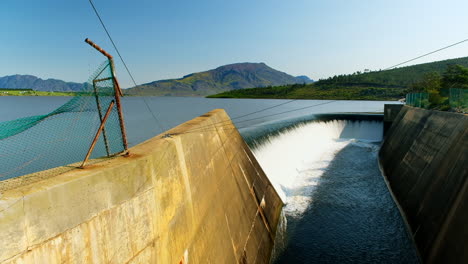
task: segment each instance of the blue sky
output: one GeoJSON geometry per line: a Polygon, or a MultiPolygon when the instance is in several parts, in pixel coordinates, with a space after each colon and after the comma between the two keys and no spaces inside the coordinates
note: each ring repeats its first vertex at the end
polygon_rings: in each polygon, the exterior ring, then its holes
{"type": "MultiPolygon", "coordinates": [[[[137,82],[143,83],[161,79],[176,78],[189,73],[207,70],[221,65],[238,62],[263,62],[276,69],[295,75],[305,74],[314,79],[369,69],[382,69],[446,45],[468,38],[468,1],[394,0],[390,1],[326,0],[321,1],[303,0],[240,0],[232,1],[210,0],[187,1],[177,0],[93,0],[137,82]]],[[[104,58],[83,42],[87,36],[110,52],[116,54],[112,47],[87,0],[64,1],[60,0],[2,0],[0,11],[0,76],[15,74],[30,74],[45,78],[55,78],[70,81],[83,82],[104,58]]],[[[458,46],[411,63],[413,64],[451,58],[468,56],[468,41],[458,46]]],[[[124,87],[130,86],[131,82],[122,65],[117,61],[118,76],[124,87]]]]}

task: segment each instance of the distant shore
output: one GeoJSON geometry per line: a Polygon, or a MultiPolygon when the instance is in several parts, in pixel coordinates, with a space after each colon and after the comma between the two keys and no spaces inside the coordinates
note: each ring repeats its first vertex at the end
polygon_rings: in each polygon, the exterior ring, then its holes
{"type": "Polygon", "coordinates": [[[30,89],[0,89],[0,96],[74,96],[77,94],[73,92],[57,92],[41,91],[37,91],[30,89]]]}
{"type": "Polygon", "coordinates": [[[406,89],[400,88],[393,88],[357,86],[346,87],[336,86],[329,86],[313,84],[294,84],[292,85],[288,85],[272,87],[265,87],[233,90],[217,94],[207,96],[207,98],[240,98],[259,99],[298,99],[321,100],[373,100],[377,101],[394,100],[398,100],[404,97],[407,91],[406,89]]]}

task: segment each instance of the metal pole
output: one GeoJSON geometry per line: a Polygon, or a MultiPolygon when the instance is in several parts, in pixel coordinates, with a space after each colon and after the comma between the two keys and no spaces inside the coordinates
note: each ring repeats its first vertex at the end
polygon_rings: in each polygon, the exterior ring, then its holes
{"type": "Polygon", "coordinates": [[[115,75],[115,70],[113,58],[112,56],[96,44],[87,38],[85,40],[86,44],[87,43],[97,50],[109,59],[110,66],[114,84],[115,96],[115,101],[117,106],[120,126],[122,135],[122,138],[124,150],[128,155],[128,146],[125,126],[124,122],[123,113],[121,106],[121,102],[120,97],[123,96],[119,83],[115,75]]]}
{"type": "Polygon", "coordinates": [[[98,140],[100,134],[104,128],[105,123],[107,120],[109,116],[114,105],[114,101],[111,101],[111,102],[101,123],[89,149],[81,166],[80,167],[80,168],[84,168],[85,163],[86,163],[90,156],[98,140]]]}
{"type": "Polygon", "coordinates": [[[87,43],[97,50],[109,59],[113,59],[113,57],[108,53],[96,44],[87,38],[85,40],[86,44],[87,43]]]}
{"type": "Polygon", "coordinates": [[[124,150],[128,153],[128,146],[126,133],[126,129],[124,123],[123,113],[121,105],[121,101],[120,98],[122,94],[119,84],[115,76],[114,65],[114,63],[112,59],[110,59],[111,69],[111,73],[114,81],[115,99],[118,111],[119,121],[122,134],[122,138],[124,150]]]}
{"type": "MultiPolygon", "coordinates": [[[[98,82],[97,80],[93,80],[93,85],[98,111],[99,116],[101,123],[103,123],[103,119],[101,111],[101,107],[97,91],[96,83],[98,82]]],[[[103,137],[106,149],[107,154],[108,158],[110,155],[110,151],[107,139],[106,131],[104,127],[103,129],[103,137]]]]}

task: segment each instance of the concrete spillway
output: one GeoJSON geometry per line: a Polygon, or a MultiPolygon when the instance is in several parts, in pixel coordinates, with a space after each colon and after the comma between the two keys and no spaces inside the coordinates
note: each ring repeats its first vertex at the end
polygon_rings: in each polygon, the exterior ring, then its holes
{"type": "Polygon", "coordinates": [[[0,263],[268,263],[283,203],[248,147],[223,110],[215,110],[211,112],[168,131],[169,137],[156,137],[130,149],[131,156],[99,160],[82,170],[70,166],[8,180],[1,183],[0,196],[0,263]],[[223,125],[218,127],[210,126],[216,123],[223,125]]]}
{"type": "Polygon", "coordinates": [[[279,229],[278,238],[275,245],[275,263],[418,263],[416,251],[399,212],[389,192],[378,166],[377,156],[380,143],[382,139],[383,116],[373,115],[329,114],[316,116],[315,120],[294,125],[275,133],[263,136],[253,143],[253,153],[284,200],[286,204],[283,210],[285,217],[279,229]]]}
{"type": "Polygon", "coordinates": [[[468,116],[461,114],[420,109],[405,106],[394,118],[393,123],[386,136],[379,154],[382,167],[389,184],[405,215],[422,258],[425,263],[468,263],[468,230],[467,226],[468,216],[468,116]]]}

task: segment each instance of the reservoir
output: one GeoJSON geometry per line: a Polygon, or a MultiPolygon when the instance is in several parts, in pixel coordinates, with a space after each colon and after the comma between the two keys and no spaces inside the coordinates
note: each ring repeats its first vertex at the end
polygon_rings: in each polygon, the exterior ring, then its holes
{"type": "MultiPolygon", "coordinates": [[[[130,145],[135,145],[181,123],[191,119],[215,108],[224,108],[250,146],[263,169],[286,204],[283,210],[283,219],[277,237],[273,263],[418,263],[418,258],[401,216],[387,188],[378,166],[377,153],[382,136],[382,122],[370,120],[366,121],[332,118],[318,118],[324,114],[349,112],[358,113],[383,112],[383,104],[395,102],[367,101],[285,100],[226,99],[159,97],[127,97],[123,100],[130,145]]],[[[69,98],[62,97],[0,97],[0,122],[32,115],[45,114],[65,103],[69,98]]],[[[59,164],[60,158],[42,157],[50,163],[51,159],[59,164]]],[[[36,162],[42,162],[40,157],[36,162]]]]}

